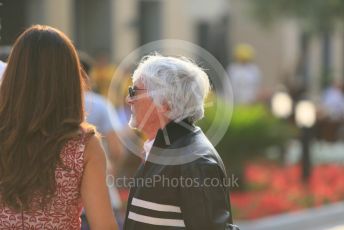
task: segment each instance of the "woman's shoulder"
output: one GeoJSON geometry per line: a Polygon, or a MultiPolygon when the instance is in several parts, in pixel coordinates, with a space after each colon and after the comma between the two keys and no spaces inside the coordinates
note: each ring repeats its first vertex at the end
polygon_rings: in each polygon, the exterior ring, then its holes
{"type": "Polygon", "coordinates": [[[95,157],[98,158],[99,152],[102,152],[103,150],[101,142],[101,135],[99,134],[94,126],[88,123],[84,123],[81,125],[80,132],[81,142],[82,142],[84,149],[84,153],[85,163],[86,163],[91,159],[95,157]]]}
{"type": "Polygon", "coordinates": [[[88,148],[88,146],[92,139],[97,139],[98,134],[93,126],[86,123],[81,125],[80,126],[80,127],[75,133],[64,145],[61,152],[61,157],[65,164],[66,164],[65,160],[68,160],[68,162],[77,162],[81,165],[83,165],[83,163],[86,157],[86,148],[88,148]]]}
{"type": "Polygon", "coordinates": [[[78,129],[79,133],[78,134],[82,136],[91,136],[98,135],[98,134],[94,125],[90,125],[92,124],[85,122],[81,124],[79,130],[78,129]]]}
{"type": "Polygon", "coordinates": [[[78,144],[81,144],[86,145],[94,135],[94,137],[98,137],[101,135],[97,132],[96,127],[88,123],[85,122],[81,124],[79,128],[72,137],[69,141],[70,142],[74,142],[72,143],[78,142],[78,144]]]}

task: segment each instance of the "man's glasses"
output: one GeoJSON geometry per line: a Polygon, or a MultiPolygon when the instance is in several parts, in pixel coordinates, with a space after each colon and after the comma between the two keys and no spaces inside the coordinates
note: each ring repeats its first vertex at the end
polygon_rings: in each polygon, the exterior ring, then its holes
{"type": "Polygon", "coordinates": [[[136,95],[136,91],[141,90],[147,90],[145,89],[141,89],[137,88],[134,86],[135,87],[130,86],[128,89],[128,93],[131,98],[135,96],[136,95]]]}

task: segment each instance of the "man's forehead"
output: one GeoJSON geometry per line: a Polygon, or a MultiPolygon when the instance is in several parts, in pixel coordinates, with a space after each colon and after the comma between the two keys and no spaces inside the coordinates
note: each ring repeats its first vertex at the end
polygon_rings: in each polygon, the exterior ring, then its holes
{"type": "Polygon", "coordinates": [[[143,87],[145,85],[141,82],[143,81],[137,80],[133,82],[133,86],[139,87],[143,87]]]}

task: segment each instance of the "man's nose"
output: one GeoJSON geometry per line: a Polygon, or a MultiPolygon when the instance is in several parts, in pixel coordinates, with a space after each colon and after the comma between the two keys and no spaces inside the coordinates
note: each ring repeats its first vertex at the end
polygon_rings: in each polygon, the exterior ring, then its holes
{"type": "Polygon", "coordinates": [[[126,97],[126,102],[127,104],[132,105],[134,100],[128,95],[126,97]]]}

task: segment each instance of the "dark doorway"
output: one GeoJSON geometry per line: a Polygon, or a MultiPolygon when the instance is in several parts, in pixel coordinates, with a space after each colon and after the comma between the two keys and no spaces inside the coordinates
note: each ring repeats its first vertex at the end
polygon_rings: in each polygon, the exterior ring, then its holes
{"type": "Polygon", "coordinates": [[[160,1],[140,1],[139,4],[139,45],[142,45],[152,41],[159,40],[161,37],[161,5],[160,1]]]}
{"type": "Polygon", "coordinates": [[[95,56],[99,53],[105,53],[109,56],[112,52],[112,45],[111,47],[112,39],[111,26],[112,22],[111,17],[111,0],[103,0],[99,1],[89,0],[75,0],[75,16],[76,14],[75,23],[75,41],[77,48],[87,52],[91,55],[95,56]]]}
{"type": "Polygon", "coordinates": [[[0,0],[1,5],[0,9],[1,31],[0,32],[1,37],[0,42],[0,46],[7,46],[12,45],[16,38],[25,28],[27,26],[25,22],[26,18],[26,7],[27,1],[19,0],[0,0]]]}

